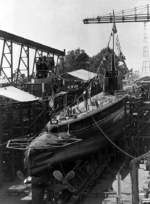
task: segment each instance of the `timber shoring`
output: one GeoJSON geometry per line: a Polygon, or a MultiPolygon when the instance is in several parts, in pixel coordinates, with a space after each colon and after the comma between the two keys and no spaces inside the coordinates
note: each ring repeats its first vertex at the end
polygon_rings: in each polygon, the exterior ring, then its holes
{"type": "Polygon", "coordinates": [[[0,145],[1,143],[0,150],[0,182],[4,179],[2,179],[5,174],[5,178],[14,179],[16,176],[16,171],[20,169],[23,170],[24,168],[23,160],[24,158],[24,152],[19,150],[7,149],[6,146],[7,141],[11,139],[18,138],[28,137],[29,138],[38,135],[39,133],[44,127],[49,118],[49,109],[47,101],[42,102],[36,101],[38,102],[26,103],[17,103],[15,102],[3,104],[0,105],[0,145]]]}

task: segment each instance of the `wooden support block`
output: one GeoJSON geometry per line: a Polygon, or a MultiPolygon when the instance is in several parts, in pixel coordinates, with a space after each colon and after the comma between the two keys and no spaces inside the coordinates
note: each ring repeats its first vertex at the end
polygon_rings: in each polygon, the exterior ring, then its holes
{"type": "Polygon", "coordinates": [[[32,204],[44,204],[44,195],[45,189],[44,182],[42,182],[42,178],[34,177],[32,177],[32,204]]]}

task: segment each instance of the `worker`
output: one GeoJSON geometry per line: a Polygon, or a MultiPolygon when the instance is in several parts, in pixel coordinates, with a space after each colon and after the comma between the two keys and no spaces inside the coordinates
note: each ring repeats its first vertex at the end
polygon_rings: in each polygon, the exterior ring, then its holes
{"type": "Polygon", "coordinates": [[[86,89],[83,93],[83,95],[85,106],[87,112],[88,109],[88,91],[86,89]]]}
{"type": "Polygon", "coordinates": [[[38,78],[42,78],[41,69],[42,58],[40,56],[36,64],[36,77],[38,78]]]}
{"type": "Polygon", "coordinates": [[[45,78],[46,78],[48,73],[47,60],[46,56],[44,56],[42,62],[42,77],[45,78]]]}

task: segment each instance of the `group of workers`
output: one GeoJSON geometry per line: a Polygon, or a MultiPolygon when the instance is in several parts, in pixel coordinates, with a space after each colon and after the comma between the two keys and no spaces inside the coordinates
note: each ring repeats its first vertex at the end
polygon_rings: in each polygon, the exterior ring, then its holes
{"type": "Polygon", "coordinates": [[[49,71],[53,72],[54,70],[55,62],[54,64],[54,59],[53,57],[49,57],[43,56],[44,57],[39,57],[39,58],[36,64],[36,77],[39,78],[46,78],[48,75],[49,71]]]}

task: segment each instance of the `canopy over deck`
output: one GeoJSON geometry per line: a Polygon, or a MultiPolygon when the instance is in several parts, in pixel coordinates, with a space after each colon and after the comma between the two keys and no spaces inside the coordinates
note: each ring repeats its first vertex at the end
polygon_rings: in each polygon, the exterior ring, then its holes
{"type": "Polygon", "coordinates": [[[68,72],[62,75],[63,78],[66,78],[72,80],[76,80],[87,81],[97,76],[97,74],[84,69],[79,69],[74,71],[68,72]]]}
{"type": "Polygon", "coordinates": [[[14,100],[18,102],[30,102],[37,101],[39,98],[31,94],[30,94],[27,92],[21,90],[12,86],[8,86],[0,88],[0,97],[4,97],[14,100]]]}

